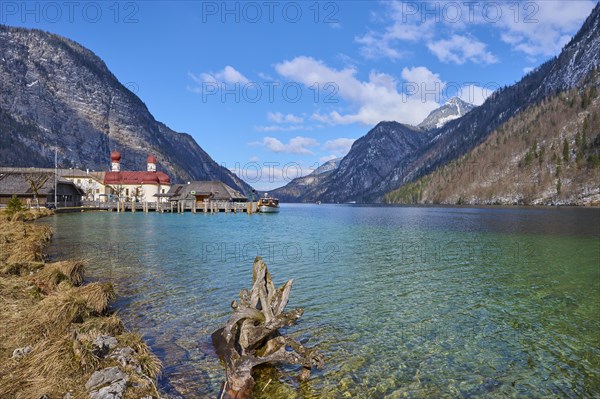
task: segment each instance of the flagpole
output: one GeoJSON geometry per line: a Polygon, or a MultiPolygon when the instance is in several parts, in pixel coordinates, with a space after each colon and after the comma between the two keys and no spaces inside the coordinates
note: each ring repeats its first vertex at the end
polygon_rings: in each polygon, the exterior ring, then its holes
{"type": "Polygon", "coordinates": [[[54,186],[55,190],[54,191],[54,202],[55,210],[57,207],[57,172],[58,174],[57,165],[57,148],[55,148],[55,167],[54,186]]]}

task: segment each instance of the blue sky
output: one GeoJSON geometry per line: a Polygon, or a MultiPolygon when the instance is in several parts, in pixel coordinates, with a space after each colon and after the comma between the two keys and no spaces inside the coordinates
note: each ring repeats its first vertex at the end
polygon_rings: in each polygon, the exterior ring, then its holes
{"type": "Polygon", "coordinates": [[[141,98],[155,117],[177,131],[190,133],[215,160],[238,173],[257,189],[268,189],[282,185],[299,174],[306,174],[328,159],[346,154],[353,141],[366,133],[379,121],[388,119],[417,125],[427,114],[455,94],[478,105],[496,88],[517,82],[527,71],[559,53],[597,3],[593,0],[570,1],[472,2],[437,1],[433,2],[353,1],[162,2],[158,1],[131,2],[0,2],[0,23],[46,30],[79,42],[101,57],[118,79],[141,98]]]}

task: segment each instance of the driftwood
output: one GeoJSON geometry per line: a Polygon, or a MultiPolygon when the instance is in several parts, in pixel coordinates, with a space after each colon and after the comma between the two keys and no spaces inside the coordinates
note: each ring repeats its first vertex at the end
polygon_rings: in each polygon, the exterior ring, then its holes
{"type": "Polygon", "coordinates": [[[240,399],[251,398],[254,381],[251,368],[261,364],[279,362],[302,365],[302,370],[298,379],[305,382],[310,376],[310,370],[314,366],[320,369],[323,365],[323,355],[315,348],[306,348],[295,340],[280,334],[279,329],[291,325],[303,315],[303,309],[295,309],[284,313],[292,286],[292,279],[276,290],[266,264],[258,256],[253,263],[253,285],[250,291],[245,289],[240,292],[240,301],[232,301],[233,313],[225,326],[212,334],[213,345],[219,358],[225,362],[227,379],[222,388],[218,399],[240,399]]]}

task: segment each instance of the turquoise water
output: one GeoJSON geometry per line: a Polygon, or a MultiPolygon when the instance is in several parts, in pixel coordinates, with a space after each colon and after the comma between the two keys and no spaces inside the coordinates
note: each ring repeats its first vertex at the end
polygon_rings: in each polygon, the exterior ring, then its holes
{"type": "Polygon", "coordinates": [[[142,333],[166,366],[161,384],[165,391],[188,398],[215,398],[225,373],[212,349],[209,335],[226,321],[231,310],[229,306],[242,288],[250,288],[252,260],[261,254],[278,285],[293,277],[294,284],[288,308],[304,307],[306,313],[288,333],[310,346],[318,345],[326,356],[325,369],[314,372],[309,383],[297,383],[294,367],[266,368],[258,370],[256,398],[411,398],[600,397],[600,209],[375,207],[320,205],[283,205],[279,215],[98,213],[59,215],[45,221],[53,226],[55,234],[51,255],[58,257],[83,257],[89,260],[88,278],[113,281],[120,296],[116,306],[129,327],[142,333]]]}

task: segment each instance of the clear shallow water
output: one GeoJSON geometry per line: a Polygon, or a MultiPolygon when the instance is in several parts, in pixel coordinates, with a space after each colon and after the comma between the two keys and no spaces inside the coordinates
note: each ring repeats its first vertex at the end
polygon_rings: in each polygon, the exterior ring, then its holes
{"type": "Polygon", "coordinates": [[[215,398],[225,373],[210,345],[210,334],[224,323],[230,314],[230,304],[241,288],[250,288],[252,260],[261,254],[278,285],[293,277],[294,285],[288,308],[305,307],[305,314],[288,333],[322,349],[326,357],[326,369],[312,373],[311,382],[301,384],[281,371],[295,370],[266,368],[259,371],[256,398],[289,398],[570,397],[600,397],[600,209],[472,208],[405,208],[314,205],[283,205],[280,215],[92,213],[61,215],[43,221],[54,226],[53,254],[58,257],[74,256],[88,258],[88,278],[113,281],[120,296],[117,305],[128,326],[142,332],[165,365],[164,389],[188,398],[215,398]]]}

